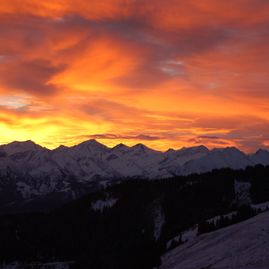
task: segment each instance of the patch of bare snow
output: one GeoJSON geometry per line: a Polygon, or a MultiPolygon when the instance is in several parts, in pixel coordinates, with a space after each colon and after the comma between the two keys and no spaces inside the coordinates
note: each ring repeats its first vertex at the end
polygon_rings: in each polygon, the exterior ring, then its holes
{"type": "Polygon", "coordinates": [[[160,238],[162,230],[162,228],[165,223],[165,216],[162,209],[160,205],[158,205],[155,209],[153,213],[154,221],[154,238],[156,241],[160,238]]]}
{"type": "Polygon", "coordinates": [[[104,200],[98,200],[92,203],[91,204],[91,208],[95,211],[101,211],[101,213],[104,209],[113,207],[116,203],[119,200],[115,198],[108,198],[104,200]]]}
{"type": "Polygon", "coordinates": [[[251,203],[250,194],[251,183],[247,182],[243,182],[241,181],[235,180],[234,185],[234,189],[236,197],[236,204],[239,206],[249,204],[251,203]]]}
{"type": "Polygon", "coordinates": [[[33,269],[37,268],[42,269],[69,269],[71,264],[75,263],[73,262],[58,262],[42,263],[30,263],[12,262],[14,263],[10,263],[6,264],[7,263],[0,264],[0,269],[33,269]]]}
{"type": "Polygon", "coordinates": [[[269,201],[266,202],[258,204],[253,204],[252,207],[253,208],[257,210],[258,209],[262,210],[260,211],[265,211],[269,209],[269,201]]]}

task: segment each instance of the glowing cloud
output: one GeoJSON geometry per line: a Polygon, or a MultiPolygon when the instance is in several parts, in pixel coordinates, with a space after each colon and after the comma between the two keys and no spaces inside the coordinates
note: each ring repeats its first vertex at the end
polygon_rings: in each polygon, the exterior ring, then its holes
{"type": "Polygon", "coordinates": [[[163,1],[159,0],[116,0],[92,1],[50,0],[46,1],[32,0],[1,0],[0,9],[0,143],[31,139],[50,148],[63,144],[72,145],[89,138],[95,138],[111,146],[121,142],[131,145],[138,141],[162,150],[169,148],[202,144],[210,147],[234,145],[248,152],[260,147],[268,147],[269,135],[269,71],[268,67],[269,57],[268,45],[269,3],[263,0],[216,1],[172,0],[163,1]]]}

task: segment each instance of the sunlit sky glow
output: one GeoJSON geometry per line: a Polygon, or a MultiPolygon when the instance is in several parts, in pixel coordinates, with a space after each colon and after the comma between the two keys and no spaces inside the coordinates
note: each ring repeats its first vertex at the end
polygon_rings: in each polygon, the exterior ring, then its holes
{"type": "Polygon", "coordinates": [[[128,145],[140,143],[162,150],[203,144],[211,148],[216,147],[236,146],[247,152],[260,148],[269,147],[269,4],[266,0],[238,0],[230,1],[202,0],[56,0],[0,0],[0,143],[7,143],[16,140],[33,140],[42,145],[53,148],[61,144],[73,145],[85,140],[94,138],[110,147],[121,142],[128,145]]]}

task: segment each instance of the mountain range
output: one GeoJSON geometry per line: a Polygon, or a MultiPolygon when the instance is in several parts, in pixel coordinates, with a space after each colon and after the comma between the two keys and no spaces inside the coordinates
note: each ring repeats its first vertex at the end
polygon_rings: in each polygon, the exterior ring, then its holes
{"type": "Polygon", "coordinates": [[[71,147],[61,146],[52,150],[40,146],[31,141],[15,142],[0,146],[0,205],[9,208],[16,203],[22,206],[34,200],[37,207],[43,206],[45,196],[53,203],[60,201],[64,201],[77,198],[91,191],[116,181],[130,178],[161,179],[182,175],[207,172],[216,169],[224,168],[241,169],[259,164],[269,165],[269,151],[260,149],[255,153],[248,155],[234,147],[209,149],[204,146],[198,146],[176,150],[170,149],[165,152],[157,151],[140,144],[130,147],[122,144],[109,148],[93,139],[71,147]]]}

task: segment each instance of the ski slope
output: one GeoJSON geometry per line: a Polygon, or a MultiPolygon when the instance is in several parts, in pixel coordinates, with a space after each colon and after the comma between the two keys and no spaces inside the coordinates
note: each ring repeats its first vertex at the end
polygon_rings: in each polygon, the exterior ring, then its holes
{"type": "Polygon", "coordinates": [[[269,269],[269,213],[268,211],[255,217],[235,225],[213,232],[199,236],[193,240],[186,243],[165,254],[162,258],[162,265],[159,269],[269,269]]]}

